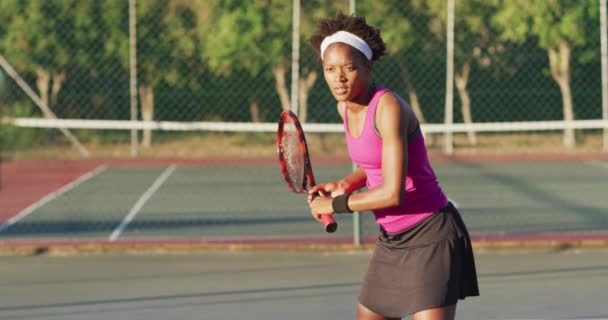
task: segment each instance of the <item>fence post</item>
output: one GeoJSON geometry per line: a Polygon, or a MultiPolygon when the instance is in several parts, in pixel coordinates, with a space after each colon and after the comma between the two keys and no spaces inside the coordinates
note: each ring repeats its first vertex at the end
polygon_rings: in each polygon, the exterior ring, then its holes
{"type": "MultiPolygon", "coordinates": [[[[352,213],[353,219],[353,244],[356,246],[360,246],[362,237],[361,232],[362,229],[361,224],[361,217],[360,212],[356,211],[352,213]]],[[[349,0],[349,10],[352,15],[356,14],[356,0],[349,0]]],[[[356,164],[353,161],[352,166],[353,173],[357,168],[356,164]]]]}
{"type": "MultiPolygon", "coordinates": [[[[599,0],[600,8],[600,17],[601,39],[601,64],[602,72],[601,70],[602,80],[602,116],[604,121],[608,121],[608,55],[607,24],[607,17],[606,0],[599,0]]],[[[604,127],[603,134],[603,151],[608,152],[608,128],[604,127]]]]}
{"type": "MultiPolygon", "coordinates": [[[[136,39],[136,0],[129,0],[129,34],[130,56],[130,111],[131,121],[137,121],[137,100],[137,62],[136,39]]],[[[138,136],[137,129],[132,128],[131,131],[131,156],[135,157],[138,153],[138,136]]]]}
{"type": "MultiPolygon", "coordinates": [[[[454,0],[448,0],[447,27],[446,66],[446,80],[445,109],[444,122],[447,127],[453,123],[453,92],[454,82],[453,78],[454,72],[454,12],[454,0]]],[[[447,130],[444,134],[444,154],[453,154],[453,133],[447,130]]]]}
{"type": "Polygon", "coordinates": [[[300,27],[300,0],[293,0],[292,37],[292,54],[291,95],[291,109],[295,114],[299,116],[299,107],[298,103],[299,93],[299,67],[300,27]]]}

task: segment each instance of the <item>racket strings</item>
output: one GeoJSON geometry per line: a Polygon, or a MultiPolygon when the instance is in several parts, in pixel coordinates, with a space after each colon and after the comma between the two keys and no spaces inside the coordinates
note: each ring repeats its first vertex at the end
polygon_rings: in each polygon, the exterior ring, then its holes
{"type": "Polygon", "coordinates": [[[280,146],[283,153],[288,176],[288,178],[296,189],[299,191],[305,186],[305,166],[304,155],[302,151],[300,135],[294,123],[288,120],[284,125],[284,131],[280,146]]]}

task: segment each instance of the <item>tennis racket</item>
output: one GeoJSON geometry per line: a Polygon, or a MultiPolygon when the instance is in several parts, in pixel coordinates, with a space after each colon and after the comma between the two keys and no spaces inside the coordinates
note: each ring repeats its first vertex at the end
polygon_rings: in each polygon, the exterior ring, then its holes
{"type": "MultiPolygon", "coordinates": [[[[296,115],[291,110],[284,110],[280,116],[277,137],[277,145],[281,172],[290,190],[296,193],[308,193],[308,188],[315,186],[315,181],[313,173],[307,145],[302,127],[296,115]]],[[[326,232],[331,233],[337,229],[337,224],[331,215],[321,215],[323,225],[326,232]]]]}

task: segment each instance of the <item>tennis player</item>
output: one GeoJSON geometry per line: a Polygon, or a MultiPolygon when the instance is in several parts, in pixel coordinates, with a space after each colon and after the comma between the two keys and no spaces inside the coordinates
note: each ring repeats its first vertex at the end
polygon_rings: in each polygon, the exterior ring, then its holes
{"type": "Polygon", "coordinates": [[[308,200],[312,215],[318,220],[322,214],[341,214],[356,211],[372,211],[380,228],[380,233],[361,288],[356,319],[398,319],[411,314],[416,319],[454,319],[458,300],[479,294],[473,251],[467,229],[458,211],[447,199],[428,160],[425,144],[418,120],[408,103],[389,89],[375,86],[371,81],[373,62],[385,54],[385,46],[379,30],[367,24],[364,17],[350,16],[339,13],[336,17],[319,21],[317,33],[309,40],[321,59],[325,81],[337,102],[337,110],[343,120],[346,140],[350,158],[358,165],[358,169],[341,180],[319,184],[311,189],[308,200]],[[329,196],[312,196],[321,193],[329,196]],[[368,188],[356,193],[352,192],[364,188],[368,188]]]}

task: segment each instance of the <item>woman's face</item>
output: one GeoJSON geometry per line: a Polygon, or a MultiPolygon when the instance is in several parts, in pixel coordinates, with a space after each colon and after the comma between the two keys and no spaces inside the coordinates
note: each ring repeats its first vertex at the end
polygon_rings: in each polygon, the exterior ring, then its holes
{"type": "Polygon", "coordinates": [[[340,102],[349,101],[359,102],[357,98],[363,99],[369,85],[370,81],[372,66],[371,62],[366,59],[363,54],[356,49],[344,43],[334,43],[327,48],[324,54],[323,64],[324,76],[326,82],[334,97],[340,102]]]}

